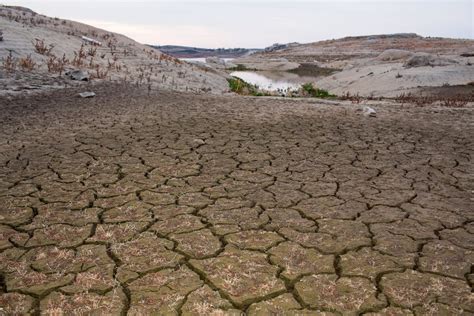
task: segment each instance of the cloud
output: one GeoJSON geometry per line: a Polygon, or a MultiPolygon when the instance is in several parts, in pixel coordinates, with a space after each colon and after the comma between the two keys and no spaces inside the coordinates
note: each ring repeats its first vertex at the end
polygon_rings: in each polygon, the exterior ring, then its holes
{"type": "Polygon", "coordinates": [[[87,24],[109,31],[125,35],[141,43],[148,44],[172,44],[192,46],[221,47],[232,45],[232,40],[228,38],[226,32],[213,28],[197,25],[174,25],[152,24],[128,24],[112,21],[106,21],[83,19],[78,19],[78,21],[87,24]]]}

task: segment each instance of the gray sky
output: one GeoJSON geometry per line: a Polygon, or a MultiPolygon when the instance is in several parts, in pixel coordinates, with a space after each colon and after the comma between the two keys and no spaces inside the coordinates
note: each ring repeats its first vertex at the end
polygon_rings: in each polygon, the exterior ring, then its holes
{"type": "Polygon", "coordinates": [[[212,1],[198,0],[177,1],[165,0],[152,1],[110,0],[36,0],[15,1],[0,0],[2,4],[24,6],[46,15],[79,21],[112,31],[124,34],[140,42],[150,44],[171,44],[214,48],[221,47],[265,47],[277,42],[310,42],[347,36],[404,32],[414,32],[421,35],[463,38],[474,38],[474,0],[380,0],[376,1],[356,0],[317,0],[281,1],[259,0],[255,1],[245,0],[212,1]]]}

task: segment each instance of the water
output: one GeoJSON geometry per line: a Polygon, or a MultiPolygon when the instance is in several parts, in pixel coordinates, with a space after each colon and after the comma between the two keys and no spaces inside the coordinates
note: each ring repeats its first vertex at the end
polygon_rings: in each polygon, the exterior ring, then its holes
{"type": "MultiPolygon", "coordinates": [[[[236,77],[237,77],[252,85],[257,85],[260,89],[270,91],[279,91],[298,90],[302,84],[313,82],[315,81],[317,77],[303,76],[293,73],[282,71],[236,71],[229,74],[236,77]]],[[[206,63],[206,58],[180,58],[181,60],[193,63],[206,63]]],[[[221,58],[227,62],[232,60],[235,58],[221,58]]]]}
{"type": "MultiPolygon", "coordinates": [[[[206,63],[206,58],[204,57],[202,58],[181,58],[179,59],[190,63],[206,63]]],[[[233,60],[235,58],[220,58],[226,62],[233,60]]]]}
{"type": "Polygon", "coordinates": [[[252,85],[257,85],[261,89],[269,91],[288,90],[297,90],[305,83],[314,82],[316,78],[314,77],[310,77],[300,76],[296,74],[282,71],[276,72],[261,71],[257,72],[249,71],[237,71],[232,73],[229,75],[237,77],[252,85]]]}

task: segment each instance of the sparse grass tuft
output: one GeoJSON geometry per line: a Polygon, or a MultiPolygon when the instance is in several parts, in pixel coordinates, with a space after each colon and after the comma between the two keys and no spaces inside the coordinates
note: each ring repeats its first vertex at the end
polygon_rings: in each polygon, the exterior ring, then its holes
{"type": "Polygon", "coordinates": [[[395,102],[405,104],[405,103],[414,104],[420,106],[433,105],[431,104],[437,103],[442,106],[451,107],[464,107],[469,102],[474,102],[474,95],[459,95],[450,97],[430,96],[418,96],[411,93],[403,93],[394,98],[395,102]]]}
{"type": "Polygon", "coordinates": [[[362,101],[362,97],[357,93],[358,94],[350,94],[350,92],[346,92],[348,93],[342,95],[339,99],[344,100],[349,100],[354,104],[358,104],[362,101]]]}

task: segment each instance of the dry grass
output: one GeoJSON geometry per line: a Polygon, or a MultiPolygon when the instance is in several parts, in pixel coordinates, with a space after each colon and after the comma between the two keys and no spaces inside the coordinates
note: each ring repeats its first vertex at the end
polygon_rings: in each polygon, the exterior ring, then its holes
{"type": "Polygon", "coordinates": [[[339,97],[340,100],[349,100],[354,104],[359,104],[362,100],[363,99],[358,93],[356,94],[351,94],[348,92],[339,97]]]}
{"type": "Polygon", "coordinates": [[[422,106],[431,105],[436,103],[448,107],[464,107],[469,102],[474,102],[474,95],[459,95],[451,97],[427,96],[421,96],[415,95],[411,93],[402,93],[394,99],[397,103],[406,104],[414,104],[418,106],[422,106]]]}
{"type": "Polygon", "coordinates": [[[110,296],[100,296],[96,294],[86,293],[88,292],[76,294],[72,296],[66,296],[62,294],[58,294],[48,302],[45,313],[52,316],[69,315],[73,314],[76,315],[81,315],[102,314],[107,313],[113,310],[117,310],[117,304],[120,300],[118,293],[117,294],[114,289],[110,296]]]}

